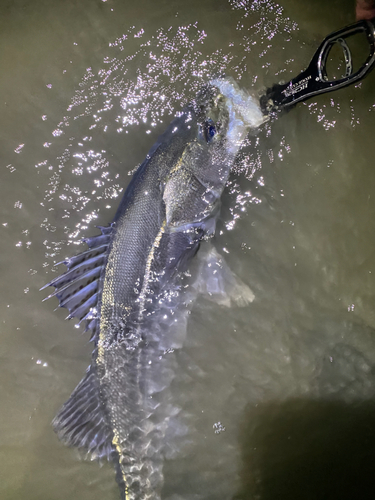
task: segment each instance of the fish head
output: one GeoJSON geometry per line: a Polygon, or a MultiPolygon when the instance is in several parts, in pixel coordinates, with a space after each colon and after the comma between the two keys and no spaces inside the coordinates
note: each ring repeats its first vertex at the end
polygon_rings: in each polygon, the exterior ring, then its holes
{"type": "Polygon", "coordinates": [[[249,131],[257,128],[267,120],[260,108],[258,100],[249,95],[247,91],[240,88],[232,78],[227,77],[214,79],[201,90],[194,103],[197,120],[197,143],[196,150],[201,149],[200,161],[191,162],[195,172],[199,178],[208,179],[217,187],[219,197],[227,180],[236,155],[249,131]]]}
{"type": "Polygon", "coordinates": [[[240,89],[233,79],[227,78],[220,78],[212,81],[203,88],[182,114],[184,126],[189,129],[190,135],[184,144],[182,151],[167,173],[163,197],[166,207],[167,224],[180,228],[190,224],[195,225],[217,213],[217,205],[226,183],[236,155],[250,129],[260,126],[265,120],[258,103],[244,90],[240,89]]]}
{"type": "Polygon", "coordinates": [[[211,87],[216,90],[217,94],[214,107],[207,107],[207,114],[219,112],[219,122],[225,117],[221,124],[221,129],[218,136],[225,140],[225,147],[227,151],[233,155],[237,153],[243,142],[249,130],[257,128],[269,119],[261,110],[258,99],[254,98],[244,89],[240,88],[233,78],[229,77],[213,79],[210,83],[211,87]]]}

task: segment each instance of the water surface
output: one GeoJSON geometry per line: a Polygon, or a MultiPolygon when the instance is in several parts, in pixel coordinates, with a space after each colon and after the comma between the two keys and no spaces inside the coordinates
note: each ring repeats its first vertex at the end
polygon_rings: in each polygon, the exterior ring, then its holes
{"type": "MultiPolygon", "coordinates": [[[[85,248],[80,239],[95,234],[95,224],[108,224],[133,171],[176,112],[212,75],[224,71],[258,96],[266,86],[293,76],[304,68],[323,36],[354,20],[352,2],[312,2],[302,7],[296,0],[270,1],[138,1],[22,2],[2,2],[0,20],[1,112],[1,279],[0,493],[1,499],[118,499],[112,468],[82,460],[76,451],[63,447],[53,432],[50,421],[82,377],[89,362],[91,346],[86,335],[64,320],[66,311],[53,311],[57,303],[43,303],[39,288],[55,276],[54,264],[85,248]]],[[[222,214],[214,244],[232,268],[252,289],[256,298],[249,307],[227,309],[202,298],[190,314],[186,344],[178,355],[180,371],[171,388],[176,405],[180,406],[188,434],[178,443],[179,453],[166,461],[164,498],[215,500],[234,499],[367,498],[375,465],[374,438],[375,347],[374,343],[375,209],[374,74],[361,84],[305,103],[249,136],[236,164],[223,200],[222,214]]]]}

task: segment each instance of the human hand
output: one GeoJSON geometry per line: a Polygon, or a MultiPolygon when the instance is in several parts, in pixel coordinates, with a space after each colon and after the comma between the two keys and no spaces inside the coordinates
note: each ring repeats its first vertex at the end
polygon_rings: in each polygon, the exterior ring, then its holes
{"type": "Polygon", "coordinates": [[[356,17],[357,21],[375,18],[375,0],[356,0],[356,17]]]}

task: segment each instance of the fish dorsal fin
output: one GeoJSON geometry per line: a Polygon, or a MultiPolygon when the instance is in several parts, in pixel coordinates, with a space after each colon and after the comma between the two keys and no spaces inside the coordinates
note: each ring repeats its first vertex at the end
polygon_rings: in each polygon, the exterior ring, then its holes
{"type": "Polygon", "coordinates": [[[75,318],[79,319],[79,323],[86,320],[86,330],[90,329],[92,333],[91,339],[95,339],[98,324],[97,313],[98,285],[102,270],[105,266],[108,253],[108,247],[111,237],[113,226],[107,227],[99,227],[101,234],[84,240],[87,244],[89,249],[62,262],[67,266],[67,271],[61,275],[55,278],[42,288],[43,289],[49,286],[55,287],[55,291],[44,300],[56,296],[59,301],[59,307],[66,307],[69,312],[68,319],[75,318]]]}
{"type": "Polygon", "coordinates": [[[53,427],[59,438],[64,444],[84,449],[87,453],[91,454],[92,459],[106,457],[110,460],[111,454],[114,450],[112,443],[112,432],[107,422],[102,403],[99,398],[100,391],[99,382],[95,369],[90,366],[85,376],[73,392],[70,397],[57,414],[52,423],[53,427]]]}

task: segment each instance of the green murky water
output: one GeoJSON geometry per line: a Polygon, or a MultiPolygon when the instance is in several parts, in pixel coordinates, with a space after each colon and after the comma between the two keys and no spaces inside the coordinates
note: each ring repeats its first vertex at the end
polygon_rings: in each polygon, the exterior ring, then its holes
{"type": "MultiPolygon", "coordinates": [[[[91,346],[72,323],[64,322],[64,311],[53,312],[54,303],[43,303],[39,288],[54,276],[53,264],[82,249],[81,238],[95,233],[94,225],[109,223],[132,172],[175,113],[211,75],[223,70],[256,94],[277,81],[289,79],[305,67],[323,36],[355,20],[352,2],[310,2],[307,6],[295,0],[274,1],[111,1],[51,2],[2,2],[0,9],[0,102],[1,292],[0,393],[0,497],[5,500],[118,499],[112,468],[81,460],[77,452],[61,445],[49,425],[55,413],[82,377],[89,362],[91,346]]],[[[375,459],[375,310],[375,217],[374,74],[359,85],[311,100],[251,135],[240,154],[225,196],[215,244],[233,270],[252,288],[256,300],[246,308],[226,309],[201,299],[190,315],[186,345],[179,355],[181,371],[170,390],[186,418],[188,434],[178,454],[165,462],[164,499],[242,500],[371,498],[375,459]]]]}

